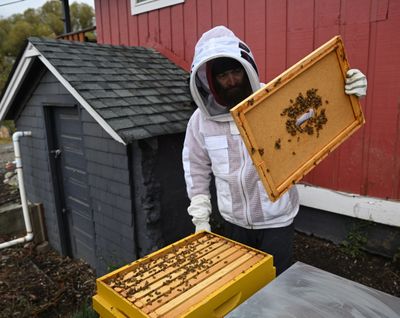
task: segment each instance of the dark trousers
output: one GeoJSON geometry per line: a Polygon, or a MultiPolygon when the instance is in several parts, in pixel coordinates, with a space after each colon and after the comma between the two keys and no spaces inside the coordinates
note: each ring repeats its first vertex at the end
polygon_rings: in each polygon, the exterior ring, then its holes
{"type": "Polygon", "coordinates": [[[265,229],[248,229],[226,222],[225,233],[227,237],[238,242],[265,252],[272,255],[274,260],[274,265],[276,268],[277,276],[292,265],[292,252],[294,233],[294,227],[293,223],[290,225],[285,227],[265,229]]]}

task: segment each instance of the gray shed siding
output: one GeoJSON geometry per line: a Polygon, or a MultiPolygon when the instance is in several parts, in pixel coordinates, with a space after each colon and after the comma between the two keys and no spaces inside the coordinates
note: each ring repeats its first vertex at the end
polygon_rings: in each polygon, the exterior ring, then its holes
{"type": "MultiPolygon", "coordinates": [[[[134,237],[134,229],[129,170],[129,165],[126,147],[112,139],[82,107],[81,109],[81,118],[89,187],[94,221],[96,240],[96,264],[91,264],[99,274],[105,273],[110,267],[132,261],[136,256],[136,249],[134,237]]],[[[47,133],[44,116],[44,104],[51,105],[79,105],[75,99],[50,72],[46,72],[39,84],[25,105],[16,121],[16,127],[18,131],[28,130],[32,131],[32,137],[24,137],[21,141],[21,148],[25,183],[28,200],[32,202],[42,202],[44,207],[49,243],[59,252],[65,253],[59,233],[60,225],[57,215],[55,197],[48,153],[47,133]]]]}
{"type": "Polygon", "coordinates": [[[141,257],[164,246],[172,243],[194,232],[194,227],[187,212],[188,203],[181,156],[184,136],[182,133],[149,138],[133,142],[132,146],[134,181],[136,212],[138,253],[141,257]]]}
{"type": "Polygon", "coordinates": [[[48,239],[51,245],[59,252],[65,253],[61,240],[59,232],[59,221],[56,212],[56,208],[53,185],[48,154],[47,134],[45,125],[43,103],[60,103],[60,101],[72,104],[76,102],[72,97],[50,73],[46,73],[42,78],[40,83],[31,96],[21,112],[20,117],[16,119],[16,129],[19,131],[32,131],[32,137],[25,137],[21,139],[21,150],[24,178],[27,196],[28,200],[34,203],[42,203],[44,207],[48,239]]]}
{"type": "Polygon", "coordinates": [[[136,259],[136,248],[134,234],[134,222],[131,197],[131,191],[129,169],[129,163],[127,153],[127,147],[113,140],[105,131],[86,111],[82,111],[82,118],[85,152],[86,153],[88,178],[90,190],[95,224],[97,261],[96,268],[99,274],[103,274],[115,266],[119,266],[136,259]]]}

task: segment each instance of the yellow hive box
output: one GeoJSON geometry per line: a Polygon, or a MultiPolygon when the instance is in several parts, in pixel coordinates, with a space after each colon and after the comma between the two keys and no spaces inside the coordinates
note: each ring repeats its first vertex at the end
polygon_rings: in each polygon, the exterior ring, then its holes
{"type": "Polygon", "coordinates": [[[273,80],[232,109],[231,113],[237,125],[242,137],[271,201],[275,201],[327,156],[331,152],[365,123],[358,97],[346,95],[344,91],[346,72],[350,68],[346,57],[343,43],[340,37],[336,36],[273,80]]]}
{"type": "Polygon", "coordinates": [[[118,317],[222,317],[276,277],[272,256],[223,237],[216,234],[204,231],[192,235],[102,277],[97,279],[97,293],[93,298],[93,306],[102,318],[118,317]]]}

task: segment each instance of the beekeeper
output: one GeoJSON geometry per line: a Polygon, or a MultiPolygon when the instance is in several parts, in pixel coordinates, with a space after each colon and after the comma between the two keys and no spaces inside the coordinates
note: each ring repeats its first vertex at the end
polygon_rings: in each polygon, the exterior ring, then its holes
{"type": "MultiPolygon", "coordinates": [[[[187,128],[183,151],[183,164],[188,196],[191,201],[188,211],[195,226],[196,232],[202,230],[211,230],[209,220],[211,212],[210,193],[209,187],[212,173],[215,179],[218,207],[221,215],[226,222],[226,235],[232,239],[261,250],[273,255],[278,275],[292,264],[292,244],[294,232],[293,221],[299,209],[298,191],[293,187],[275,202],[271,202],[266,193],[231,115],[228,110],[261,87],[256,63],[249,47],[224,26],[217,26],[202,35],[197,44],[191,69],[190,90],[193,98],[198,107],[190,119],[187,128]]],[[[346,93],[361,96],[365,95],[367,86],[365,77],[359,70],[350,70],[346,93]]]]}

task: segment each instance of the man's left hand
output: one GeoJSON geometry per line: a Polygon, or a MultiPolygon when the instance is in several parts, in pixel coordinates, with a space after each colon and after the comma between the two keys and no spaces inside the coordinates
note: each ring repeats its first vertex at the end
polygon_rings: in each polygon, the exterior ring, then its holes
{"type": "Polygon", "coordinates": [[[346,74],[346,78],[345,93],[349,95],[355,95],[358,97],[362,97],[366,95],[367,87],[367,81],[366,77],[360,70],[356,69],[349,69],[346,74]]]}

